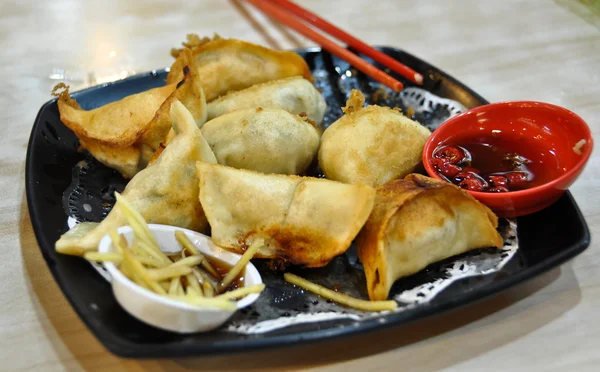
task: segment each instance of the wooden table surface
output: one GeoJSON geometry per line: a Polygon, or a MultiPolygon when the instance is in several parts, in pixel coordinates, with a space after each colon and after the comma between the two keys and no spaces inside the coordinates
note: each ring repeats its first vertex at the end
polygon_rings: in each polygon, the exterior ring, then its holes
{"type": "MultiPolygon", "coordinates": [[[[308,47],[314,44],[278,26],[244,5],[231,1],[97,1],[55,0],[51,1],[3,1],[0,6],[0,211],[0,370],[192,370],[263,370],[315,369],[329,371],[359,370],[363,371],[452,369],[461,371],[503,368],[511,370],[592,370],[600,361],[600,245],[596,239],[582,255],[554,270],[494,298],[436,318],[356,338],[285,350],[182,360],[123,360],[107,352],[78,318],[55,283],[38,249],[28,214],[24,186],[25,150],[34,118],[56,81],[48,77],[66,73],[75,88],[115,78],[132,71],[139,72],[169,66],[172,60],[168,52],[190,32],[237,37],[276,48],[308,47]]],[[[485,0],[437,1],[310,1],[301,3],[371,44],[399,46],[450,73],[491,101],[527,99],[550,102],[571,109],[587,121],[596,137],[600,129],[600,24],[598,16],[575,10],[576,0],[504,1],[485,0]]],[[[600,231],[600,158],[595,150],[586,170],[571,189],[595,237],[600,231]]]]}

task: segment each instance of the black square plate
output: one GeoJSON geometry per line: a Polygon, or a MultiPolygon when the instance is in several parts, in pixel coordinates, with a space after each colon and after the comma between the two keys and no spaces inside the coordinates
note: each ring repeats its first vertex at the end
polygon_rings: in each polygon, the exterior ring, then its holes
{"type": "MultiPolygon", "coordinates": [[[[42,254],[61,289],[83,321],[102,343],[113,353],[127,357],[171,357],[221,353],[279,347],[342,337],[403,323],[461,306],[498,292],[537,275],[558,265],[580,253],[589,246],[590,236],[585,222],[569,191],[553,205],[544,210],[517,220],[519,245],[517,252],[501,270],[487,275],[464,278],[454,283],[430,301],[403,311],[357,322],[340,320],[301,324],[267,333],[247,335],[222,330],[206,333],[182,335],[155,329],[133,318],[120,307],[112,294],[110,286],[84,259],[57,254],[53,245],[67,229],[67,216],[63,195],[71,184],[73,167],[86,156],[78,151],[78,139],[60,122],[56,100],[51,100],[42,107],[34,123],[27,152],[26,179],[27,198],[33,226],[42,254]]],[[[365,76],[352,70],[348,64],[319,49],[297,51],[306,59],[314,74],[319,76],[320,84],[329,106],[325,124],[329,124],[339,116],[349,89],[355,87],[362,90],[370,101],[375,94],[376,85],[365,76]],[[343,81],[346,76],[354,76],[353,80],[343,81]]],[[[420,72],[425,76],[424,88],[438,96],[458,101],[468,108],[486,104],[485,100],[470,89],[438,69],[407,53],[394,48],[381,47],[385,53],[420,72]]],[[[83,108],[90,109],[138,92],[163,85],[167,73],[163,70],[140,75],[112,83],[90,88],[73,94],[83,108]]],[[[429,268],[411,277],[402,279],[403,283],[417,284],[436,270],[429,268]]],[[[298,301],[288,304],[289,312],[300,312],[298,301]]],[[[271,278],[267,285],[284,286],[283,282],[271,278]]],[[[272,291],[262,296],[274,296],[272,291]]]]}

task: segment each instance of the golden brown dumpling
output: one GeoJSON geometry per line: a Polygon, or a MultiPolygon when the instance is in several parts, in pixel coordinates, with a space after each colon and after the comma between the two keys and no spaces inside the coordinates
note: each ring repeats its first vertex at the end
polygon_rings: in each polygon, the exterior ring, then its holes
{"type": "Polygon", "coordinates": [[[122,99],[91,110],[83,110],[75,100],[70,97],[68,87],[60,84],[54,89],[67,88],[59,94],[57,102],[62,122],[76,134],[83,148],[89,151],[92,156],[107,166],[118,171],[126,178],[131,178],[140,170],[144,168],[171,128],[169,115],[172,100],[178,100],[186,106],[200,126],[206,121],[207,110],[202,86],[189,49],[181,54],[182,61],[187,62],[182,68],[182,79],[179,83],[153,89],[126,97],[122,99]]]}
{"type": "Polygon", "coordinates": [[[498,219],[489,208],[479,202],[465,191],[452,184],[417,174],[410,174],[404,179],[395,180],[377,188],[377,195],[372,213],[356,240],[358,255],[363,265],[366,276],[368,293],[371,300],[386,300],[391,287],[397,279],[416,273],[430,264],[465,252],[472,249],[503,246],[503,239],[497,231],[498,219]]]}
{"type": "Polygon", "coordinates": [[[288,78],[270,81],[265,83],[254,85],[246,89],[228,94],[212,101],[208,105],[208,120],[212,119],[237,110],[255,108],[259,107],[266,108],[276,108],[284,110],[294,114],[301,114],[318,125],[322,124],[327,105],[322,95],[311,82],[305,79],[301,76],[296,76],[288,78]]]}
{"type": "Polygon", "coordinates": [[[394,179],[401,178],[413,171],[421,164],[422,151],[426,141],[430,134],[428,129],[403,115],[399,110],[374,105],[363,107],[364,99],[362,93],[357,90],[353,90],[344,110],[345,114],[324,132],[318,157],[320,166],[327,178],[347,183],[361,183],[372,186],[377,186],[394,179]]]}
{"type": "Polygon", "coordinates": [[[215,154],[219,164],[244,169],[248,169],[266,173],[293,174],[301,174],[306,170],[316,156],[319,147],[320,135],[316,128],[301,117],[280,109],[271,109],[254,108],[235,111],[218,117],[205,123],[201,129],[203,135],[215,154]]]}
{"type": "MultiPolygon", "coordinates": [[[[184,43],[185,47],[190,47],[197,64],[198,71],[205,91],[207,103],[229,92],[244,89],[253,85],[273,80],[294,76],[302,76],[312,81],[312,77],[308,66],[302,57],[296,53],[289,51],[278,51],[240,40],[216,38],[211,40],[206,38],[201,39],[194,35],[188,35],[188,43],[184,43]]],[[[167,80],[167,85],[180,81],[183,62],[179,55],[171,67],[167,80]]]]}
{"type": "Polygon", "coordinates": [[[211,227],[212,239],[217,245],[240,253],[256,239],[264,239],[265,245],[259,249],[256,257],[279,259],[289,263],[309,267],[322,267],[336,256],[345,252],[366,220],[372,208],[375,192],[372,188],[362,185],[350,185],[323,179],[282,175],[272,175],[199,162],[197,168],[200,181],[199,199],[211,227]]]}
{"type": "MultiPolygon", "coordinates": [[[[166,224],[199,231],[206,230],[207,221],[198,199],[198,179],[196,175],[196,165],[197,161],[216,163],[216,159],[202,135],[192,115],[179,100],[174,100],[170,108],[172,124],[176,134],[173,140],[153,165],[137,173],[127,185],[122,194],[148,223],[166,224]]],[[[99,224],[89,223],[79,224],[62,236],[56,244],[56,250],[63,254],[82,255],[87,251],[96,250],[100,240],[113,229],[123,226],[126,221],[119,208],[113,208],[107,217],[99,224]]]]}
{"type": "Polygon", "coordinates": [[[122,99],[91,110],[85,110],[80,107],[76,100],[70,97],[68,87],[63,84],[58,84],[54,89],[54,94],[58,89],[65,88],[59,95],[57,102],[60,114],[61,121],[79,137],[100,142],[108,146],[117,147],[125,147],[133,144],[145,131],[149,122],[153,119],[156,112],[162,104],[176,89],[176,84],[156,88],[128,96],[122,99]]]}

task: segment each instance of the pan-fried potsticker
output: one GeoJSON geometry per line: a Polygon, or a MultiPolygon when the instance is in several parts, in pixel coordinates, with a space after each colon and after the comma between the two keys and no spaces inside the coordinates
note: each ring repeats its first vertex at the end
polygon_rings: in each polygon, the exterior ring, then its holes
{"type": "MultiPolygon", "coordinates": [[[[320,133],[309,119],[295,115],[280,109],[266,109],[258,108],[237,110],[220,116],[205,123],[200,130],[213,151],[219,164],[241,169],[248,169],[266,173],[293,174],[303,174],[316,157],[320,141],[320,133]]],[[[157,151],[149,164],[153,163],[164,147],[157,151]]],[[[167,146],[170,140],[169,135],[163,146],[167,146]]]]}
{"type": "Polygon", "coordinates": [[[201,130],[204,137],[211,147],[219,164],[242,169],[248,169],[266,173],[291,174],[302,174],[308,167],[316,156],[318,150],[320,138],[319,131],[305,119],[280,109],[273,109],[253,108],[235,111],[218,117],[205,123],[201,130]]]}
{"type": "Polygon", "coordinates": [[[397,279],[416,273],[430,264],[478,248],[503,247],[503,239],[497,231],[498,219],[490,209],[475,199],[467,192],[452,184],[418,174],[410,174],[404,179],[395,180],[378,187],[373,211],[356,240],[359,257],[363,265],[367,282],[367,289],[371,300],[386,300],[391,287],[397,279]]]}
{"type": "Polygon", "coordinates": [[[404,177],[421,165],[422,151],[426,141],[430,134],[428,129],[403,115],[399,110],[373,105],[363,107],[364,97],[360,91],[353,90],[345,108],[345,113],[342,117],[327,128],[323,135],[318,157],[320,166],[327,178],[348,183],[361,183],[372,186],[381,185],[391,180],[404,177]]]}
{"type": "Polygon", "coordinates": [[[182,67],[186,64],[181,57],[182,50],[190,49],[192,53],[205,91],[207,103],[229,92],[241,90],[260,83],[295,76],[302,76],[312,82],[312,77],[308,66],[303,58],[295,52],[287,51],[278,51],[237,39],[224,39],[217,36],[212,39],[206,38],[200,39],[197,35],[189,34],[187,43],[183,43],[184,48],[171,51],[177,60],[172,64],[167,80],[167,84],[174,84],[182,79],[182,67]]]}
{"type": "Polygon", "coordinates": [[[327,106],[322,94],[318,91],[312,83],[300,76],[296,76],[288,78],[270,81],[265,83],[254,85],[248,88],[228,94],[212,101],[208,105],[208,120],[218,117],[236,110],[255,108],[259,107],[266,108],[281,109],[291,113],[305,116],[319,126],[323,121],[327,106]]]}
{"type": "Polygon", "coordinates": [[[130,178],[144,168],[171,128],[169,116],[171,103],[175,100],[182,102],[192,114],[198,125],[203,124],[206,120],[207,111],[203,88],[189,50],[181,53],[182,67],[181,74],[182,78],[179,82],[141,92],[90,110],[83,110],[74,98],[70,97],[68,87],[61,83],[55,87],[53,93],[58,96],[57,104],[59,109],[61,121],[77,135],[83,148],[105,165],[118,171],[126,178],[130,178]]]}
{"type": "MultiPolygon", "coordinates": [[[[130,180],[122,194],[148,223],[166,224],[199,231],[206,230],[207,220],[198,199],[198,179],[196,175],[196,162],[216,163],[216,159],[202,135],[192,115],[180,101],[174,99],[170,108],[170,117],[176,136],[154,165],[139,172],[130,180]]],[[[82,255],[87,251],[96,250],[101,238],[112,230],[124,225],[126,221],[119,208],[114,208],[101,223],[84,223],[77,225],[62,236],[56,244],[56,250],[61,253],[76,255],[82,255]]]]}
{"type": "Polygon", "coordinates": [[[366,220],[373,206],[375,190],[365,185],[350,185],[324,179],[283,175],[266,174],[223,166],[197,162],[197,169],[200,182],[199,199],[211,227],[212,239],[217,245],[236,252],[242,252],[256,240],[261,239],[265,242],[259,249],[256,257],[271,258],[306,267],[321,267],[346,251],[366,220]]]}

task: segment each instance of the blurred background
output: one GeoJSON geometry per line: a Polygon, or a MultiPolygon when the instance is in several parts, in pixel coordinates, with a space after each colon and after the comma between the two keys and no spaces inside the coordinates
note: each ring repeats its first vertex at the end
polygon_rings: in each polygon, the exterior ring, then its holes
{"type": "MultiPolygon", "coordinates": [[[[240,0],[165,1],[106,1],[60,0],[39,2],[28,1],[4,1],[0,6],[0,60],[3,66],[11,65],[7,75],[20,78],[13,83],[22,85],[25,79],[34,79],[42,92],[48,92],[57,81],[66,80],[74,90],[126,77],[133,74],[166,67],[171,64],[170,48],[179,47],[187,33],[241,38],[277,49],[302,48],[315,44],[270,20],[240,0]],[[211,13],[211,17],[200,17],[206,11],[211,13]]],[[[459,2],[439,1],[422,2],[400,1],[356,2],[351,7],[340,1],[304,0],[299,3],[370,44],[400,47],[428,61],[462,80],[489,100],[517,99],[521,98],[547,100],[552,97],[536,90],[535,83],[540,77],[532,73],[517,80],[503,78],[503,70],[534,56],[539,58],[530,62],[551,64],[556,70],[557,89],[573,75],[569,71],[589,62],[575,52],[565,53],[562,47],[545,40],[550,30],[567,40],[573,32],[570,28],[558,26],[565,17],[588,23],[590,34],[600,31],[600,0],[554,0],[555,6],[547,6],[548,0],[526,1],[497,1],[463,0],[459,2]],[[485,51],[487,60],[472,57],[485,51]],[[373,27],[372,17],[377,19],[377,27],[373,27]],[[518,48],[514,39],[520,39],[518,48]]],[[[598,75],[588,77],[598,84],[598,75]]],[[[585,81],[570,81],[576,84],[585,81]]]]}

